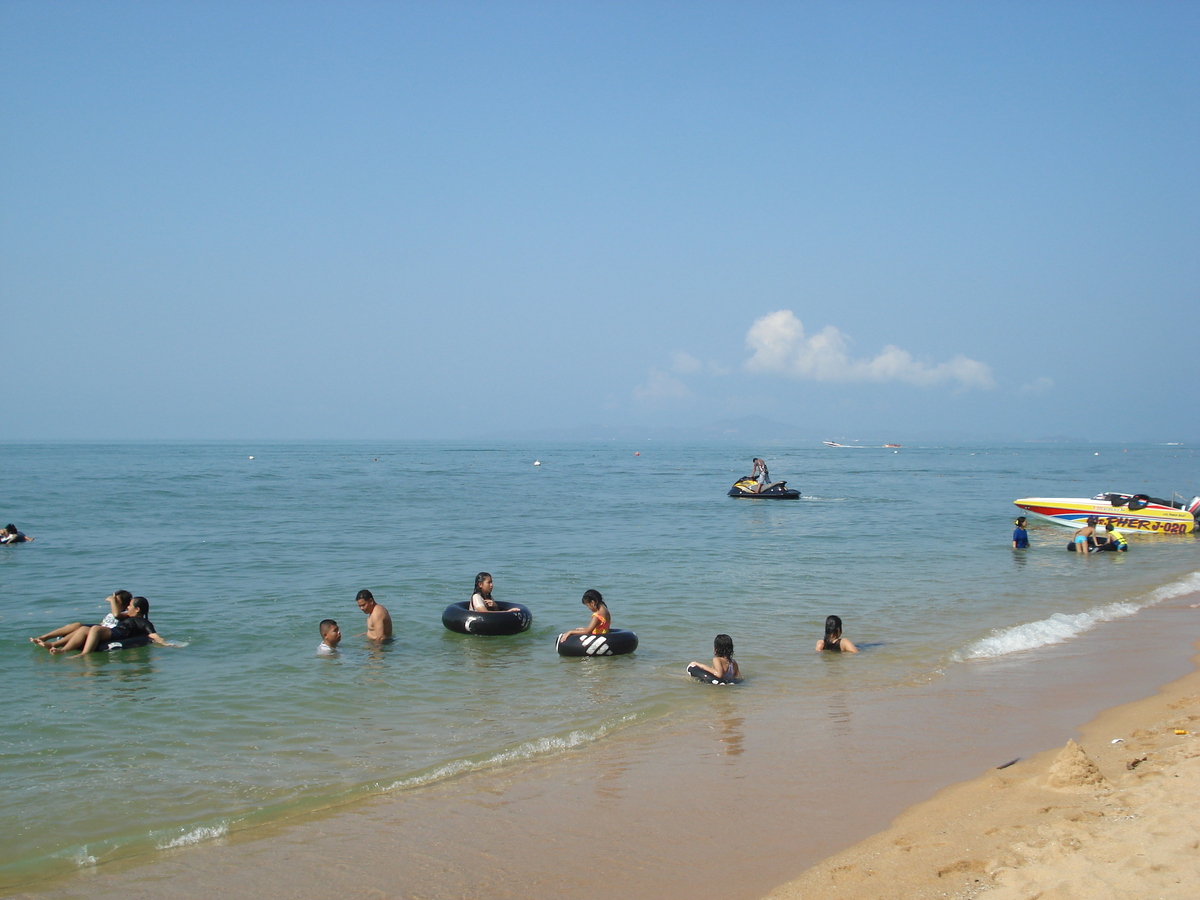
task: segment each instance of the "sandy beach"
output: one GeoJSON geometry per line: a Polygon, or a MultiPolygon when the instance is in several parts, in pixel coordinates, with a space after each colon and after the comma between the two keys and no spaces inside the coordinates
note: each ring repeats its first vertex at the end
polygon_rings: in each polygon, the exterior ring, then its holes
{"type": "Polygon", "coordinates": [[[993,900],[1100,900],[1104,898],[1194,898],[1200,888],[1200,720],[1200,671],[1166,685],[1158,695],[1108,710],[1082,729],[1081,739],[943,791],[906,811],[889,829],[827,859],[769,895],[770,900],[930,898],[972,898],[985,895],[993,900]]]}

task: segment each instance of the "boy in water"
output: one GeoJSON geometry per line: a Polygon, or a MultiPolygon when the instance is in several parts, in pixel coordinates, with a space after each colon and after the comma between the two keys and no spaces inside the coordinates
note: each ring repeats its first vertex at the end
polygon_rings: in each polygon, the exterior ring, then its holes
{"type": "Polygon", "coordinates": [[[336,655],[337,646],[341,639],[341,633],[337,623],[331,619],[325,619],[318,624],[322,640],[317,649],[317,655],[322,656],[336,655]]]}
{"type": "Polygon", "coordinates": [[[367,628],[366,635],[369,641],[381,642],[390,640],[392,636],[392,625],[391,618],[386,608],[376,602],[370,590],[364,589],[359,591],[356,597],[356,602],[360,610],[367,615],[367,628]]]}

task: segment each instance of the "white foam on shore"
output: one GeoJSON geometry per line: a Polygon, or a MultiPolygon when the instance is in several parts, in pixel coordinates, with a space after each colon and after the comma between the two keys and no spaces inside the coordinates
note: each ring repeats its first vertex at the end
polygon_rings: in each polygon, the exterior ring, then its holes
{"type": "Polygon", "coordinates": [[[383,788],[384,792],[419,787],[467,773],[509,763],[525,761],[566,751],[598,740],[619,726],[636,720],[636,714],[623,717],[615,723],[605,724],[591,731],[577,730],[560,737],[545,737],[523,743],[513,748],[492,755],[481,760],[459,759],[412,777],[401,779],[383,788]]]}
{"type": "Polygon", "coordinates": [[[189,846],[225,836],[228,832],[228,827],[225,823],[215,826],[209,826],[197,828],[169,841],[157,844],[157,849],[163,850],[189,846]]]}
{"type": "Polygon", "coordinates": [[[1045,619],[1006,628],[993,630],[988,636],[972,643],[954,655],[955,662],[969,659],[994,658],[1065,642],[1102,623],[1133,615],[1139,610],[1179,596],[1200,592],[1200,572],[1194,572],[1177,581],[1156,589],[1140,599],[1116,602],[1074,614],[1057,613],[1045,619]]]}
{"type": "Polygon", "coordinates": [[[87,847],[86,845],[73,856],[73,861],[78,868],[85,868],[97,865],[97,858],[87,853],[87,847]]]}

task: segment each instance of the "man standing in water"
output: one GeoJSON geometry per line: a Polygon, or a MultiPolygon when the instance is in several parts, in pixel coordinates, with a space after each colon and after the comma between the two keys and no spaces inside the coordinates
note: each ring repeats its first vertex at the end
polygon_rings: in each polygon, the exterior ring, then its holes
{"type": "Polygon", "coordinates": [[[392,639],[392,625],[391,618],[386,608],[376,602],[370,590],[364,589],[358,592],[356,599],[357,605],[362,612],[367,615],[367,628],[366,635],[368,640],[378,642],[386,641],[392,639]]]}

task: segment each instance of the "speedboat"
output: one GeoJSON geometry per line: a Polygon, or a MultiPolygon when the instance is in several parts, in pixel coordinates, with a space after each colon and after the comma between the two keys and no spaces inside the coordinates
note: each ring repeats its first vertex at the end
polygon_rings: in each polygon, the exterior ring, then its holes
{"type": "Polygon", "coordinates": [[[1151,497],[1145,494],[1124,494],[1111,492],[1097,495],[1091,499],[1073,498],[1029,498],[1014,500],[1014,504],[1033,517],[1071,528],[1080,528],[1093,516],[1100,526],[1111,524],[1115,529],[1162,534],[1187,534],[1197,530],[1197,518],[1200,514],[1200,496],[1195,497],[1187,506],[1179,501],[1151,497]]]}
{"type": "Polygon", "coordinates": [[[801,491],[786,488],[786,481],[773,482],[765,485],[761,491],[758,490],[759,485],[753,476],[747,476],[738,480],[728,492],[728,496],[733,497],[757,499],[786,499],[799,500],[801,491]]]}

